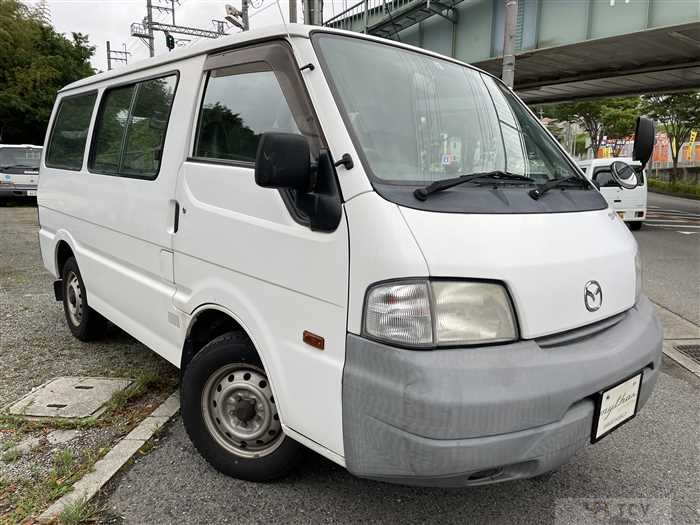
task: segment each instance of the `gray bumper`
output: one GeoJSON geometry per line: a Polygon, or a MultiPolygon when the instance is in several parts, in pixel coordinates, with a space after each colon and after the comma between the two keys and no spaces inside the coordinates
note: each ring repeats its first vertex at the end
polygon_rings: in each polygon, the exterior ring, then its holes
{"type": "Polygon", "coordinates": [[[652,304],[643,297],[636,306],[627,312],[613,325],[603,323],[598,331],[588,328],[548,339],[523,341],[502,346],[426,351],[415,351],[399,349],[348,334],[343,383],[343,423],[345,458],[348,470],[358,476],[400,483],[437,486],[456,486],[487,483],[534,476],[558,467],[590,441],[596,393],[639,371],[644,372],[638,408],[647,402],[657,378],[661,360],[662,330],[652,304]]]}
{"type": "Polygon", "coordinates": [[[37,186],[29,187],[7,186],[0,185],[0,198],[23,198],[28,196],[27,193],[29,191],[37,192],[37,186]]]}

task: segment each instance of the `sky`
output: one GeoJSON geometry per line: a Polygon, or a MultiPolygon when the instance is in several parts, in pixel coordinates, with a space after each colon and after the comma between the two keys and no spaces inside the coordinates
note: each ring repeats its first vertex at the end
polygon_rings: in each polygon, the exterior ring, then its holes
{"type": "MultiPolygon", "coordinates": [[[[123,50],[124,43],[132,61],[148,57],[148,48],[139,39],[130,36],[130,27],[132,22],[141,22],[146,15],[146,0],[48,0],[48,6],[51,13],[51,22],[56,30],[69,36],[73,31],[89,35],[90,43],[97,48],[91,62],[97,70],[107,71],[106,48],[105,42],[109,39],[113,50],[123,50]]],[[[227,2],[240,9],[242,0],[180,0],[176,3],[175,24],[214,30],[212,19],[223,20],[227,2]]],[[[250,24],[252,29],[281,23],[279,10],[276,5],[276,0],[250,0],[250,24]]],[[[353,5],[357,0],[324,0],[324,15],[328,18],[340,12],[347,6],[353,5]]],[[[156,55],[166,53],[165,36],[160,32],[155,32],[156,55]]],[[[164,23],[172,23],[171,13],[154,11],[154,19],[164,23]]],[[[285,22],[288,22],[289,0],[279,0],[279,4],[284,15],[285,22]]],[[[151,0],[154,6],[170,6],[169,0],[151,0]]],[[[297,0],[298,6],[297,20],[302,22],[302,0],[297,0]]],[[[27,5],[36,5],[38,0],[24,0],[27,5]]],[[[238,28],[231,27],[227,33],[239,32],[238,28]]],[[[115,63],[114,68],[119,67],[122,63],[115,63]]]]}

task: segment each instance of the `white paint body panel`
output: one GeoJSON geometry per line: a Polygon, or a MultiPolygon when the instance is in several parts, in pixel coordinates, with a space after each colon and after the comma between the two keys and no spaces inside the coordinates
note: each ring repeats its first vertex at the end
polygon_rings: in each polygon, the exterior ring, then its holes
{"type": "Polygon", "coordinates": [[[572,213],[505,215],[452,214],[427,212],[405,208],[400,208],[426,258],[431,276],[500,280],[506,284],[514,302],[523,338],[533,338],[572,329],[609,317],[632,307],[635,300],[634,256],[637,249],[636,242],[622,221],[608,210],[572,213]],[[598,280],[603,290],[603,304],[597,312],[588,312],[584,302],[584,285],[591,280],[598,280]]]}

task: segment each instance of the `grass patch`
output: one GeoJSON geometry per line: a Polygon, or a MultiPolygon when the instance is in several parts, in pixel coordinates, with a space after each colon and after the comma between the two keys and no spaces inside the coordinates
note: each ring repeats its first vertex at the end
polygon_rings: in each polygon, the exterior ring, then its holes
{"type": "MultiPolygon", "coordinates": [[[[0,484],[0,524],[11,524],[23,522],[29,518],[34,517],[46,508],[54,501],[70,491],[73,484],[89,472],[104,450],[89,451],[78,460],[70,451],[62,450],[53,457],[53,467],[47,475],[41,475],[34,471],[29,479],[14,483],[8,483],[0,484]]],[[[71,510],[68,520],[75,516],[83,516],[87,511],[92,509],[86,506],[82,506],[71,510]]],[[[66,523],[80,523],[80,521],[66,521],[66,523]]]]}
{"type": "Polygon", "coordinates": [[[652,188],[656,188],[664,191],[700,196],[700,185],[685,181],[678,181],[674,183],[667,181],[650,178],[648,180],[648,186],[652,188]]]}
{"type": "Polygon", "coordinates": [[[77,525],[92,520],[93,517],[101,511],[97,507],[97,506],[90,504],[90,502],[84,499],[68,504],[58,516],[58,520],[61,525],[77,525]]]}

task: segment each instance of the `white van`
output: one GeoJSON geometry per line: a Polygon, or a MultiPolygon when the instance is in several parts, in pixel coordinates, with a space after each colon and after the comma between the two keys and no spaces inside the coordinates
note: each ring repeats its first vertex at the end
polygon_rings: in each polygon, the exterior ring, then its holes
{"type": "Polygon", "coordinates": [[[592,159],[578,162],[579,166],[589,179],[597,186],[609,205],[629,226],[633,230],[641,229],[647,210],[647,183],[642,163],[629,158],[619,157],[611,157],[609,158],[592,159]],[[618,184],[612,175],[611,167],[614,162],[623,162],[630,165],[637,173],[638,185],[632,189],[625,189],[618,184]]]}
{"type": "Polygon", "coordinates": [[[0,144],[0,205],[6,200],[20,198],[36,198],[39,174],[39,166],[41,155],[41,146],[22,144],[13,145],[7,144],[0,144]]]}
{"type": "MultiPolygon", "coordinates": [[[[81,341],[100,336],[107,318],[181,369],[182,420],[201,455],[223,473],[249,480],[267,480],[283,475],[299,461],[302,444],[365,478],[424,485],[469,485],[531,477],[558,467],[580,449],[631,419],[649,398],[661,367],[661,328],[651,303],[640,293],[638,246],[628,229],[533,114],[498,79],[458,61],[403,44],[349,32],[295,25],[237,34],[78,81],[59,91],[46,141],[39,192],[41,249],[46,268],[56,277],[55,296],[63,302],[69,328],[81,341]]],[[[639,119],[637,158],[647,160],[653,144],[653,123],[639,119]]],[[[614,173],[628,185],[636,181],[622,167],[614,173]]]]}

